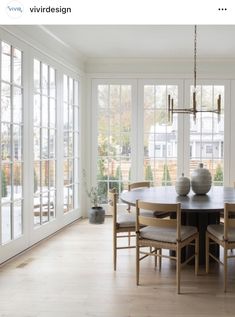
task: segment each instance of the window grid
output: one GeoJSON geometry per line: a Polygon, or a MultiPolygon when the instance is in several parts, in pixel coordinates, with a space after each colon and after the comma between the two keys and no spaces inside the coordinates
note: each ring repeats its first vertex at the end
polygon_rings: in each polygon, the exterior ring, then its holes
{"type": "Polygon", "coordinates": [[[34,58],[34,225],[39,226],[54,219],[56,215],[56,137],[57,133],[56,126],[56,73],[55,69],[44,63],[34,58]]]}
{"type": "Polygon", "coordinates": [[[1,174],[1,234],[0,238],[1,244],[7,243],[17,238],[23,234],[23,161],[23,120],[22,99],[23,95],[22,76],[22,52],[5,42],[0,42],[0,46],[1,84],[0,94],[1,94],[1,112],[0,116],[1,126],[1,131],[0,135],[1,143],[1,156],[0,160],[1,174]]]}
{"type": "Polygon", "coordinates": [[[144,85],[144,119],[143,117],[144,125],[144,174],[145,180],[149,180],[152,184],[166,186],[173,185],[177,176],[177,125],[178,116],[174,114],[172,123],[168,122],[167,106],[168,94],[174,97],[176,107],[178,103],[178,86],[172,85],[144,85]]]}
{"type": "MultiPolygon", "coordinates": [[[[213,185],[223,185],[224,179],[223,145],[224,139],[224,86],[214,85],[199,85],[197,88],[197,99],[198,107],[203,110],[217,107],[216,100],[219,94],[221,94],[222,102],[222,112],[219,119],[217,114],[209,113],[198,113],[195,123],[191,117],[190,126],[190,145],[192,149],[190,159],[190,173],[202,162],[206,168],[208,168],[212,176],[213,185]]],[[[193,87],[191,87],[191,96],[192,94],[193,87]]]]}
{"type": "Polygon", "coordinates": [[[78,96],[79,92],[78,81],[64,74],[64,213],[71,211],[78,207],[78,184],[79,186],[78,177],[79,153],[78,145],[79,139],[79,107],[78,96]]]}
{"type": "Polygon", "coordinates": [[[131,85],[108,84],[106,85],[98,85],[98,123],[99,127],[98,134],[98,159],[97,174],[98,192],[101,203],[106,203],[108,190],[115,187],[119,193],[124,189],[126,189],[130,179],[131,169],[131,145],[130,141],[131,129],[131,116],[132,96],[131,98],[132,89],[131,85]]]}

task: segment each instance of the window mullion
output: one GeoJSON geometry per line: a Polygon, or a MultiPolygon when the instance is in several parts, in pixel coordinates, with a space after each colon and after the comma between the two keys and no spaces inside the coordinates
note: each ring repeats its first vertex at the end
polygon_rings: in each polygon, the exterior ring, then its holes
{"type": "Polygon", "coordinates": [[[50,68],[48,64],[47,68],[48,70],[48,74],[47,91],[48,91],[47,98],[47,115],[48,119],[47,126],[47,140],[48,144],[47,153],[48,171],[48,181],[47,196],[48,202],[47,200],[48,209],[48,213],[47,218],[49,222],[50,220],[50,164],[51,166],[50,161],[50,84],[49,86],[50,80],[50,68]]]}
{"type": "Polygon", "coordinates": [[[11,200],[10,204],[11,216],[11,238],[13,241],[14,237],[14,179],[13,175],[14,171],[14,162],[13,143],[13,139],[14,141],[13,134],[13,48],[11,45],[10,68],[10,150],[10,158],[11,156],[10,163],[11,183],[11,200]]]}
{"type": "MultiPolygon", "coordinates": [[[[121,123],[122,125],[121,120],[122,103],[122,85],[120,85],[119,103],[119,134],[120,145],[122,145],[122,141],[121,136],[123,132],[123,130],[121,133],[121,127],[122,129],[121,123]]],[[[117,160],[119,160],[118,164],[119,168],[118,169],[119,173],[118,178],[119,176],[118,185],[118,193],[122,192],[121,191],[121,176],[120,178],[121,169],[122,155],[119,151],[119,154],[117,158],[117,160]]]]}
{"type": "MultiPolygon", "coordinates": [[[[0,196],[1,200],[0,207],[0,247],[2,244],[2,170],[2,155],[0,155],[0,175],[1,179],[0,186],[0,196]]],[[[2,120],[1,116],[2,110],[2,105],[0,102],[0,141],[2,145],[2,132],[1,134],[2,126],[1,128],[2,122],[1,124],[2,120]]],[[[2,74],[0,71],[0,100],[2,100],[2,74]]],[[[2,69],[2,42],[0,39],[0,65],[2,69]]]]}
{"type": "Polygon", "coordinates": [[[42,183],[42,161],[43,163],[42,158],[42,98],[43,100],[42,91],[42,63],[40,62],[40,99],[40,129],[39,133],[40,133],[39,137],[40,147],[40,152],[39,156],[40,162],[39,161],[40,167],[40,193],[39,200],[40,204],[39,209],[40,225],[42,225],[42,206],[43,202],[42,183]]]}

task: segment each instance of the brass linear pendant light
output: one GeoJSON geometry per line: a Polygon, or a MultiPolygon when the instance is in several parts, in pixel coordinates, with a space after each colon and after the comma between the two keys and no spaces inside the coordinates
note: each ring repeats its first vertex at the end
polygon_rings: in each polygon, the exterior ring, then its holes
{"type": "Polygon", "coordinates": [[[172,122],[174,113],[191,114],[192,114],[195,122],[196,119],[196,114],[199,113],[205,112],[218,114],[218,119],[220,119],[221,109],[221,96],[219,93],[217,100],[217,109],[205,110],[198,110],[197,107],[196,97],[197,79],[197,27],[195,24],[194,29],[194,85],[193,92],[192,107],[190,108],[174,108],[174,99],[170,97],[172,96],[168,94],[168,122],[172,122]]]}

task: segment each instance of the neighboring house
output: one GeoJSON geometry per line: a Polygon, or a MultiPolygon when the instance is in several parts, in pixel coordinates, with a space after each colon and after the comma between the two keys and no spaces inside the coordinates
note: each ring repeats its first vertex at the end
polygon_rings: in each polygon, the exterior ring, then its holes
{"type": "MultiPolygon", "coordinates": [[[[202,122],[199,116],[195,124],[191,124],[190,141],[190,157],[197,158],[195,157],[209,158],[213,157],[218,158],[223,158],[224,144],[224,119],[222,115],[219,124],[217,124],[217,115],[213,120],[209,114],[203,116],[203,120],[202,122]]],[[[166,131],[166,125],[155,124],[157,125],[151,127],[149,132],[148,149],[148,157],[154,157],[165,160],[166,157],[177,157],[177,128],[174,122],[173,125],[167,127],[167,134],[166,131]]]]}

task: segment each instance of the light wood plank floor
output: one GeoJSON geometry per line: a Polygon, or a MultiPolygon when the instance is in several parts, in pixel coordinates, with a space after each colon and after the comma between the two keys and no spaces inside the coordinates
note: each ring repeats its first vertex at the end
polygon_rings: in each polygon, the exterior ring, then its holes
{"type": "Polygon", "coordinates": [[[0,317],[7,317],[102,317],[148,317],[165,316],[186,317],[199,316],[203,317],[214,316],[222,317],[235,315],[235,264],[232,259],[229,266],[229,292],[224,294],[222,288],[222,271],[216,263],[213,267],[210,275],[206,275],[202,266],[200,270],[200,276],[194,277],[193,266],[184,267],[182,274],[182,295],[176,295],[175,274],[175,265],[165,258],[161,274],[153,268],[154,259],[146,259],[141,264],[140,287],[135,285],[135,250],[120,250],[118,257],[117,271],[113,272],[112,261],[112,221],[109,217],[103,225],[91,225],[85,220],[79,221],[58,234],[0,268],[0,317]]]}

